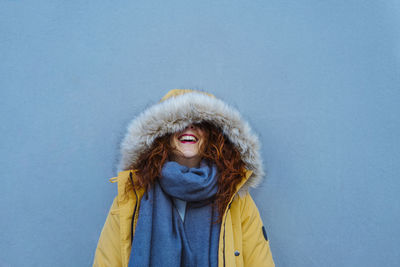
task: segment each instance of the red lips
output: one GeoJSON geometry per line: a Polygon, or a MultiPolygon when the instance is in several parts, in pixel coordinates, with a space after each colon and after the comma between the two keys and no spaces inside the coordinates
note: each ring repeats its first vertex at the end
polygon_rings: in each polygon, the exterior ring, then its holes
{"type": "Polygon", "coordinates": [[[179,136],[178,139],[181,143],[185,143],[194,144],[196,143],[198,139],[195,135],[191,134],[183,134],[179,136]],[[186,136],[190,136],[195,138],[195,141],[191,140],[190,141],[188,140],[179,140],[183,137],[185,137],[186,136]]]}

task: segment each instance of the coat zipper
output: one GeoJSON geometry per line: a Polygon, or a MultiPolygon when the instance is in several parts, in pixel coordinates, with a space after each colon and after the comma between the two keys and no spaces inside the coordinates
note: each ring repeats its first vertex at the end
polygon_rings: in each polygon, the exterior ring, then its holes
{"type": "MultiPolygon", "coordinates": [[[[226,218],[225,216],[223,227],[224,227],[223,240],[223,266],[226,267],[225,258],[225,233],[226,229],[225,226],[226,222],[227,214],[226,214],[226,218]]],[[[228,205],[227,211],[225,212],[227,213],[230,208],[234,198],[237,193],[238,193],[239,189],[237,189],[235,193],[232,197],[228,205]]],[[[240,188],[242,185],[241,183],[241,185],[240,188]]]]}
{"type": "MultiPolygon", "coordinates": [[[[131,245],[133,241],[134,231],[134,226],[135,216],[137,208],[138,202],[138,196],[136,190],[133,190],[135,194],[136,199],[135,206],[132,218],[131,225],[131,245]]],[[[134,184],[132,176],[132,172],[130,172],[130,179],[133,186],[134,188],[134,184]]]]}
{"type": "MultiPolygon", "coordinates": [[[[223,265],[224,267],[226,266],[225,263],[225,236],[226,228],[225,226],[227,217],[227,212],[226,214],[226,215],[224,219],[224,223],[223,225],[224,229],[223,238],[223,265]]],[[[228,207],[227,211],[228,213],[228,209],[229,210],[231,206],[231,201],[228,206],[228,207]]]]}

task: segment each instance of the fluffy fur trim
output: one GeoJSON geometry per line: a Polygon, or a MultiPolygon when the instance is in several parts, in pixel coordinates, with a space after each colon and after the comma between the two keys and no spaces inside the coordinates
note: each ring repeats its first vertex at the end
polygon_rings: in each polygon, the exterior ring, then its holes
{"type": "Polygon", "coordinates": [[[143,112],[130,123],[127,133],[121,145],[121,159],[119,165],[119,170],[127,170],[131,165],[135,163],[141,153],[150,147],[155,139],[166,134],[170,134],[182,130],[192,123],[198,123],[202,121],[210,121],[220,128],[223,132],[237,148],[241,154],[242,158],[246,165],[246,168],[253,171],[252,175],[240,190],[240,193],[245,193],[251,187],[256,187],[259,183],[264,175],[261,159],[259,153],[260,144],[258,138],[252,131],[250,127],[246,121],[242,119],[239,113],[236,109],[222,101],[212,96],[199,92],[189,92],[177,96],[171,97],[162,102],[153,105],[143,112]]]}

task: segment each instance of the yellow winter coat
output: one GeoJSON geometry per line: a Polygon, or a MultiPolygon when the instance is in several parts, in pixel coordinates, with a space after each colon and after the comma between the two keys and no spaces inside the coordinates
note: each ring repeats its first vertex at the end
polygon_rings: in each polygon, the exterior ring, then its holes
{"type": "MultiPolygon", "coordinates": [[[[236,195],[228,206],[223,217],[221,228],[219,241],[218,266],[237,267],[249,266],[253,267],[271,267],[275,266],[273,261],[265,231],[258,210],[249,193],[243,196],[236,195]]],[[[133,171],[124,171],[112,180],[118,182],[118,196],[115,198],[104,225],[97,247],[93,266],[98,267],[103,267],[120,266],[127,267],[131,251],[132,236],[135,234],[131,231],[132,219],[134,215],[133,229],[135,229],[138,217],[138,212],[141,198],[143,194],[143,190],[137,191],[133,191],[130,181],[130,173],[135,180],[133,171]]],[[[251,174],[251,171],[247,171],[246,177],[238,186],[238,190],[251,174]]]]}
{"type": "Polygon", "coordinates": [[[246,175],[236,189],[236,193],[232,198],[224,213],[221,225],[219,241],[218,266],[223,267],[273,267],[274,265],[266,232],[255,204],[248,191],[249,187],[253,187],[257,185],[263,175],[261,160],[258,153],[258,139],[251,131],[247,123],[242,119],[237,111],[223,102],[208,94],[186,90],[173,90],[164,97],[161,102],[151,107],[134,119],[129,128],[121,147],[122,158],[120,164],[121,171],[111,182],[118,182],[118,195],[114,200],[101,233],[95,255],[93,266],[98,267],[102,266],[109,267],[116,266],[127,267],[131,253],[131,244],[139,214],[139,207],[141,199],[144,194],[143,190],[134,190],[132,185],[136,180],[134,171],[129,168],[138,159],[138,154],[150,147],[155,138],[184,129],[188,124],[205,120],[211,121],[222,129],[224,133],[240,152],[247,168],[246,175]]]}

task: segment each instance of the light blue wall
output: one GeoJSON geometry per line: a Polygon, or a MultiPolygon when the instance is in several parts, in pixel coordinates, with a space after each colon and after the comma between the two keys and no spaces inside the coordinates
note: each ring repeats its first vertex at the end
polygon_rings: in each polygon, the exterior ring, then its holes
{"type": "Polygon", "coordinates": [[[237,107],[250,122],[263,143],[262,151],[268,176],[262,186],[253,192],[269,234],[274,259],[278,267],[372,266],[400,266],[400,143],[400,4],[397,0],[377,1],[49,1],[0,0],[0,123],[1,127],[0,186],[0,266],[87,266],[91,264],[97,240],[116,189],[107,179],[115,175],[119,143],[131,118],[173,88],[198,88],[207,90],[237,107]]]}

